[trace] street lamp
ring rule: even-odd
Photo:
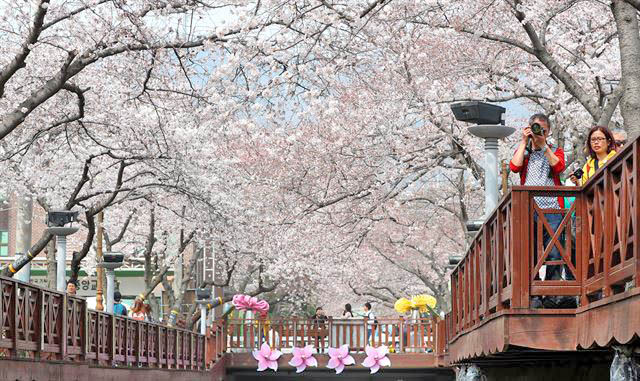
[[[516,130],[512,127],[504,126],[504,115],[506,108],[484,102],[474,101],[468,102],[460,102],[452,104],[451,107],[456,120],[478,124],[468,128],[469,132],[476,136],[484,139],[485,145],[485,161],[484,165],[485,177],[485,220],[490,214],[497,205],[498,201],[498,139],[504,138],[512,134]]]
[[[210,310],[216,307],[222,303],[222,298],[219,297],[214,299],[213,298],[212,288],[199,288],[195,290],[196,302],[200,307],[201,314],[200,317],[200,333],[205,336],[206,332],[206,319],[208,310]]]
[[[66,287],[66,236],[70,235],[78,231],[78,227],[72,226],[73,222],[77,222],[77,217],[79,212],[75,211],[61,210],[63,211],[51,211],[47,213],[47,232],[56,236],[57,250],[57,254],[56,258],[57,262],[57,285],[56,289],[59,291],[65,291]]]
[[[104,252],[103,255],[103,262],[98,263],[98,266],[106,270],[107,285],[106,306],[106,312],[113,313],[114,302],[115,282],[115,269],[121,267],[123,264],[124,258],[124,254],[120,253],[112,252]]]

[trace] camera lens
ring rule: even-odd
[[[539,135],[543,135],[543,131],[541,125],[538,123],[533,123],[531,126],[531,130],[534,134]]]

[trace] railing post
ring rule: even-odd
[[[82,341],[81,339],[83,361],[87,361],[87,354],[89,351],[89,343],[88,339],[89,335],[89,313],[87,304],[85,299],[82,302],[82,306],[83,322],[81,330],[82,334]]]
[[[635,212],[635,216],[628,217],[631,221],[635,217],[636,222],[633,227],[634,245],[635,251],[633,255],[635,263],[634,288],[640,287],[640,252],[639,248],[640,242],[640,229],[639,225],[640,217],[640,192],[639,188],[640,180],[640,145],[637,139],[633,141],[633,165],[633,182],[634,186],[627,190],[631,193],[630,198],[633,197],[634,209],[636,210],[629,213]]]
[[[400,337],[399,342],[400,344],[399,353],[403,353],[404,351],[405,344],[404,325],[404,319],[402,318],[398,318],[399,322],[398,327],[399,325],[399,335]]]
[[[328,327],[327,338],[327,348],[332,346],[334,341],[333,340],[333,317],[329,316],[328,318],[328,322],[327,327]],[[324,348],[324,342],[323,344],[323,350]]]
[[[62,314],[61,319],[62,319],[61,324],[62,328],[61,329],[61,338],[60,342],[61,352],[61,360],[64,360],[67,356],[68,332],[68,297],[66,293],[64,293],[63,296]]]
[[[13,322],[12,327],[12,347],[10,352],[12,357],[17,357],[18,337],[18,322],[20,317],[18,313],[18,305],[19,301],[18,294],[18,283],[12,279],[13,290],[12,288],[12,303],[10,303],[10,307],[9,311],[13,311],[13,314],[9,313],[8,315],[12,315]]]
[[[612,182],[612,175],[609,166],[603,169],[605,196],[604,210],[602,212],[604,224],[603,228],[604,250],[604,274],[603,297],[607,297],[612,295],[612,290],[609,278],[611,271],[611,266],[613,251],[613,237],[616,226],[616,223],[614,213],[614,198]]]
[[[44,345],[44,341],[45,319],[44,290],[40,288],[38,290],[38,298],[37,307],[39,315],[39,319],[37,323],[38,329],[37,339],[38,341],[36,353],[34,358],[38,361],[40,360]]]
[[[529,308],[530,304],[530,279],[529,264],[531,260],[531,220],[530,193],[527,191],[512,191],[513,206],[512,207],[512,219],[511,228],[513,232],[512,238],[516,241],[514,244],[514,251],[512,269],[513,280],[512,291],[512,302],[513,308]]]
[[[110,346],[109,350],[111,365],[113,366],[116,362],[115,353],[116,355],[116,343],[115,316],[112,314],[107,314],[108,318],[110,322]]]

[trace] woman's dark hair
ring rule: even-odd
[[[613,136],[611,132],[608,128],[604,126],[600,126],[596,125],[590,129],[585,143],[590,157],[596,159],[597,157],[591,146],[591,137],[594,132],[598,131],[602,132],[607,140],[607,153],[609,153],[615,149],[615,142]]]
[[[316,313],[323,308],[320,306],[318,307],[317,307],[315,311],[316,311]]]
[[[69,279],[66,283],[67,287],[70,284],[74,284],[72,285],[76,286],[77,289],[78,285],[76,281],[70,279],[70,281]]]
[[[371,310],[371,304],[368,302],[367,302],[363,305],[369,310]]]
[[[344,308],[344,312],[343,314],[347,312],[352,313],[352,309],[351,305],[347,303],[348,304],[345,304]]]

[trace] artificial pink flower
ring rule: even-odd
[[[300,373],[304,371],[307,366],[312,366],[317,367],[317,360],[313,356],[313,345],[308,345],[303,348],[293,347],[293,356],[289,364],[290,365],[296,367],[296,373]]]
[[[338,348],[329,348],[328,353],[330,357],[327,367],[330,369],[335,369],[336,374],[340,374],[344,369],[345,366],[355,364],[355,360],[349,353],[349,349],[348,344],[344,344]]]
[[[255,350],[252,352],[253,356],[258,362],[258,366],[257,371],[263,371],[269,368],[277,372],[278,366],[277,360],[281,356],[281,352],[277,350],[272,350],[267,343],[263,343],[260,350]]]
[[[250,310],[261,315],[268,313],[270,307],[268,303],[263,300],[259,300],[255,297],[239,294],[234,296],[232,302],[235,308],[240,311],[246,311]]]
[[[388,347],[383,345],[379,347],[366,346],[365,351],[367,356],[362,364],[364,366],[370,368],[372,374],[376,373],[380,368],[382,366],[390,366],[391,364],[389,358],[385,356],[388,354]]]

